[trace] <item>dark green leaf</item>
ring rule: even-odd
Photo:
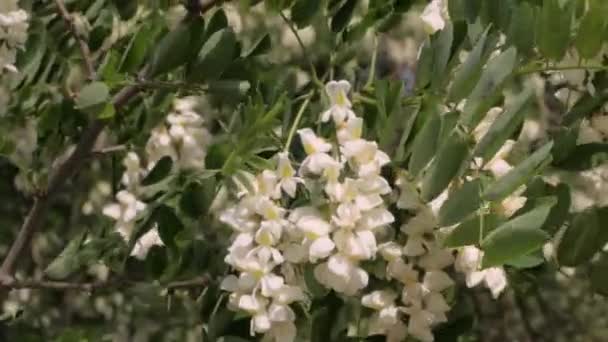
[[[269,34],[265,34],[265,35],[252,45],[252,46],[249,51],[245,53],[244,57],[254,57],[263,54],[267,52],[271,49],[271,41],[270,36]]]
[[[489,61],[486,67],[482,72],[481,77],[472,92],[467,99],[463,112],[464,114],[461,120],[462,124],[470,128],[474,128],[482,120],[484,115],[493,103],[499,91],[502,87],[506,79],[510,76],[516,65],[517,61],[517,53],[515,48],[511,47]]]
[[[192,218],[198,218],[207,213],[215,194],[215,178],[211,177],[199,182],[194,182],[189,184],[184,191],[180,199],[180,209]]]
[[[556,164],[557,167],[570,171],[583,171],[604,164],[608,159],[608,144],[598,143],[589,143],[575,146],[573,150],[568,157]]]
[[[321,8],[321,0],[297,0],[291,10],[291,21],[295,22],[298,28],[303,28],[309,25],[314,17],[318,13]]]
[[[422,180],[421,195],[425,201],[430,201],[440,194],[457,174],[462,164],[468,156],[469,150],[469,142],[467,137],[455,131],[441,148]]]
[[[158,43],[152,52],[146,73],[148,77],[153,77],[170,71],[187,62],[188,56],[190,51],[189,48],[191,41],[191,29],[185,22],[181,22],[175,29],[167,33]]]
[[[522,269],[533,268],[538,266],[545,262],[544,257],[538,253],[530,253],[532,254],[522,256],[508,261],[505,263],[508,265],[514,267],[518,269]]]
[[[596,292],[604,296],[608,296],[608,256],[604,252],[601,257],[596,261],[592,264],[589,275],[592,287]]]
[[[598,240],[601,229],[597,213],[595,209],[590,209],[575,215],[570,225],[560,239],[557,249],[557,259],[560,265],[574,267],[588,261],[602,246],[598,244]]]
[[[475,179],[465,183],[462,186],[450,193],[448,198],[441,207],[438,214],[439,224],[442,226],[449,226],[460,222],[478,209],[481,204],[481,199],[482,185],[480,179]]]
[[[183,225],[181,221],[177,216],[174,210],[170,207],[166,205],[159,205],[155,210],[153,214],[153,220],[157,223],[158,227],[158,232],[161,239],[166,246],[173,247],[175,246],[175,237],[179,232],[183,230]]]
[[[412,149],[412,154],[409,161],[408,168],[410,172],[413,176],[418,176],[434,156],[437,149],[438,139],[441,128],[441,120],[439,115],[435,115],[431,113],[432,117],[428,118],[420,131],[416,136],[413,142]]]
[[[478,245],[482,239],[495,229],[500,224],[502,219],[496,214],[491,213],[483,215],[482,219],[480,215],[476,215],[466,220],[453,229],[443,242],[444,247],[454,248],[471,245]]]
[[[586,92],[582,95],[572,107],[568,113],[564,116],[563,125],[570,125],[574,123],[578,120],[587,117],[591,114],[598,110],[608,99],[608,91],[604,91],[600,93],[593,96]]]
[[[484,255],[482,263],[483,268],[498,266],[526,255],[535,250],[539,249],[549,237],[546,232],[540,229],[549,214],[552,206],[556,204],[556,199],[552,197],[548,197],[536,208],[522,215],[516,217],[506,222],[498,227],[484,238],[481,244]]]
[[[198,56],[196,61],[188,72],[188,78],[192,81],[218,80],[222,74],[232,62],[236,49],[237,42],[234,33],[229,29],[223,29],[212,34],[203,46]]]
[[[604,31],[606,25],[605,16],[605,12],[592,6],[589,11],[587,11],[580,24],[574,43],[581,57],[588,59],[595,57],[601,49],[603,37],[599,33]]]
[[[165,156],[158,161],[154,167],[149,173],[142,181],[142,185],[146,186],[154,184],[159,182],[167,177],[170,173],[172,169],[173,165],[173,161],[170,156]]]
[[[357,4],[357,0],[347,0],[332,18],[331,23],[331,28],[334,33],[341,32],[347,26],[351,19],[355,8]]]
[[[482,197],[486,200],[491,201],[498,201],[503,199],[509,195],[519,187],[527,182],[539,168],[551,160],[550,152],[553,144],[549,142],[531,155],[522,162],[512,169],[505,175],[498,179],[487,188]]]
[[[325,297],[329,293],[328,289],[318,282],[314,275],[314,271],[315,265],[311,264],[306,264],[304,271],[304,279],[308,290],[313,297],[314,298],[320,298]]]
[[[422,45],[417,63],[416,82],[416,88],[421,89],[427,86],[431,82],[432,76],[433,64],[434,56],[433,58],[434,50],[431,41],[428,37]]]
[[[456,72],[452,84],[449,89],[448,100],[454,102],[458,102],[470,93],[481,75],[484,59],[484,51],[486,51],[486,43],[489,31],[488,27],[477,41],[472,51],[470,52],[465,61]]]
[[[117,9],[121,19],[126,21],[130,19],[136,14],[138,6],[138,2],[136,1],[112,0],[113,3]]]

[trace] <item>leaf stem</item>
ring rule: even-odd
[[[316,86],[317,86],[321,89],[323,88],[323,84],[320,80],[316,72],[316,70],[308,52],[301,38],[293,24],[280,10],[279,12],[280,16],[286,24],[295,37],[302,51],[303,55],[309,66],[312,79]]]
[[[297,128],[305,111],[309,104],[313,94],[314,94],[314,91],[311,91],[307,93],[304,101],[300,107],[293,123],[291,127],[284,147],[284,151],[287,152],[288,151],[294,136]]]
[[[370,66],[370,70],[368,78],[366,83],[364,87],[364,89],[370,89],[372,86],[373,82],[375,78],[376,67],[378,50],[378,39],[376,36],[374,39],[374,47]]]

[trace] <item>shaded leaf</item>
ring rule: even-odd
[[[146,186],[154,184],[159,182],[167,177],[170,173],[172,169],[173,165],[173,161],[171,157],[165,156],[158,161],[154,166],[154,167],[142,181],[142,185]]]
[[[600,227],[597,213],[595,209],[590,209],[575,215],[571,223],[562,236],[557,247],[557,259],[560,265],[573,267],[581,264],[589,260],[602,246],[597,242],[600,234]]]
[[[482,267],[486,268],[501,265],[505,263],[528,254],[542,246],[549,236],[546,232],[540,229],[549,214],[552,206],[556,204],[556,199],[552,197],[548,197],[541,201],[539,206],[532,210],[522,215],[516,217],[506,222],[498,227],[484,238],[481,244],[482,249],[484,252]]]
[[[449,194],[448,198],[441,207],[438,214],[439,224],[442,226],[449,226],[460,222],[479,208],[481,204],[481,200],[482,184],[480,179],[475,179],[465,183],[457,189]]]
[[[527,182],[541,166],[551,160],[550,152],[553,144],[549,142],[535,152],[503,176],[492,183],[483,194],[483,199],[490,201],[498,201],[503,199],[516,190],[520,186]]]

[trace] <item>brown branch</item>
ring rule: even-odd
[[[47,187],[36,198],[32,207],[29,212],[0,268],[0,290],[2,284],[12,283],[17,262],[32,236],[39,228],[43,222],[52,197],[56,194],[57,190],[83,166],[90,156],[98,137],[106,125],[106,121],[96,119],[86,128],[73,152],[64,162],[52,171]],[[113,97],[114,108],[118,112],[134,97],[140,92],[140,87],[136,85],[131,85],[125,87]],[[70,17],[61,0],[55,0],[64,18]],[[201,10],[206,12],[222,0],[210,0]],[[0,301],[7,292],[0,291]],[[89,61],[87,54],[83,52],[85,59]],[[79,41],[86,45],[85,41]]]
[[[68,26],[78,45],[84,60],[84,63],[86,68],[88,79],[92,80],[96,78],[96,72],[93,64],[93,60],[87,43],[83,40],[76,27],[73,19],[66,7],[63,0],[54,0],[60,14]]]
[[[113,289],[129,287],[134,287],[140,285],[149,285],[150,282],[132,281],[121,279],[111,279],[113,280],[90,282],[72,282],[60,281],[38,280],[27,280],[21,281],[13,280],[0,284],[0,288],[9,289],[24,289],[47,290],[67,290],[90,291],[104,289]],[[161,284],[162,287],[168,290],[173,290],[197,288],[206,287],[209,283],[209,278],[204,276],[181,281],[170,282],[166,284]]]

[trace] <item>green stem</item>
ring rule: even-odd
[[[378,50],[378,39],[379,38],[375,37],[374,42],[374,47],[371,62],[369,75],[366,83],[364,87],[364,89],[370,89],[372,86],[375,76],[376,67]]]
[[[309,65],[311,76],[315,84],[321,89],[323,89],[323,84],[318,77],[317,73],[311,58],[299,35],[292,22],[281,12],[279,12],[280,17],[281,17],[295,37],[302,51],[303,55],[305,59]]]
[[[309,104],[313,94],[314,94],[314,91],[310,91],[307,95],[298,112],[290,130],[284,147],[284,151],[286,152],[288,151],[300,121],[301,121],[302,116]]]
[[[596,65],[590,65],[586,66],[580,65],[569,65],[567,66],[555,66],[533,67],[525,68],[525,67],[521,69],[517,72],[519,75],[523,75],[532,73],[548,71],[556,71],[579,70],[608,70],[608,66]]]

